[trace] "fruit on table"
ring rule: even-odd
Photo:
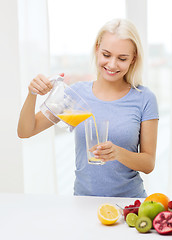
[[[128,226],[133,227],[135,227],[136,222],[138,218],[138,215],[134,213],[128,213],[126,217],[126,221],[128,225]]]
[[[149,201],[145,201],[147,202],[143,202],[140,206],[138,212],[138,216],[140,217],[144,216],[149,217],[153,222],[154,218],[158,215],[157,214],[163,211],[165,211],[165,209],[163,205],[161,203],[157,202]]]
[[[156,231],[161,234],[167,234],[172,233],[172,212],[166,211],[159,213],[155,218],[153,222],[153,225]]]
[[[123,210],[124,219],[126,220],[127,215],[130,213],[136,213],[134,214],[138,215],[138,211],[139,207],[141,204],[140,200],[135,200],[134,204],[132,205],[125,206],[125,208]]]
[[[168,197],[164,194],[160,193],[154,193],[150,195],[146,198],[145,197],[145,201],[150,201],[159,202],[164,205],[166,211],[167,209],[168,211],[168,202],[170,201]]]
[[[150,218],[145,216],[141,217],[138,217],[138,218],[135,225],[136,229],[141,233],[145,233],[149,231],[152,227],[152,222]]]
[[[98,216],[98,218],[102,224],[107,225],[111,225],[115,223],[119,218],[120,214],[118,209],[113,205],[109,204],[103,204],[99,206],[97,214]]]
[[[172,213],[172,201],[169,201],[168,204],[168,211],[171,211]]]

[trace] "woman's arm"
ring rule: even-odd
[[[18,136],[21,138],[27,138],[37,134],[53,125],[40,111],[36,115],[35,113],[35,108],[37,95],[34,95],[33,93],[41,95],[43,95],[49,92],[52,88],[51,82],[44,75],[40,74],[39,74],[32,80],[28,88],[29,88],[29,92],[21,111],[19,119],[17,133],[18,131]]]
[[[35,116],[35,108],[36,96],[29,93],[23,106],[21,111],[19,119],[17,133],[18,131],[18,136],[21,138],[28,138],[37,134],[53,125],[41,112],[38,112]]]
[[[94,153],[96,158],[100,158],[104,161],[107,162],[105,161],[117,160],[129,168],[133,169],[134,170],[143,172],[147,174],[151,172],[154,168],[155,164],[156,150],[157,139],[158,119],[154,119],[154,120],[143,121],[141,124],[140,143],[140,151],[139,153],[135,153],[127,150],[116,145],[109,141],[98,146],[97,149],[92,149],[93,153]]]

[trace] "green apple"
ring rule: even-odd
[[[157,202],[150,201],[146,201],[142,203],[139,208],[138,212],[138,216],[140,217],[144,216],[148,217],[153,221],[157,214],[163,211],[165,211],[165,209],[163,205],[161,203]]]

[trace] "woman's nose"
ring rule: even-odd
[[[116,58],[114,59],[113,57],[111,60],[110,58],[109,64],[108,64],[111,69],[115,69],[117,66],[117,59]]]

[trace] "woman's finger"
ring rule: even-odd
[[[94,152],[97,148],[98,145],[96,145],[94,146],[88,150],[91,152]]]
[[[51,83],[44,75],[40,74],[38,74],[30,83],[29,87],[29,91],[34,94],[38,94],[43,95],[49,92],[52,88],[53,87]]]
[[[43,75],[38,75],[35,79],[34,77],[35,82],[43,88],[41,89],[47,89],[51,90],[53,86],[52,85],[48,78]]]
[[[49,79],[43,75],[42,76],[41,74],[40,79],[42,81],[42,85],[43,83],[49,90],[50,91],[52,89],[53,85]]]
[[[102,143],[98,145],[97,149],[99,150],[100,149],[101,150],[111,148],[113,144],[111,143],[113,142],[108,141],[103,143]]]
[[[104,156],[102,155],[107,155],[112,153],[113,151],[112,147],[107,149],[101,150],[97,150],[97,149],[92,153],[94,154]]]
[[[38,82],[34,80],[32,83],[31,81],[30,88],[32,88],[33,93],[34,92],[34,88],[35,89],[41,93],[42,94],[46,94],[49,90],[49,88],[45,85],[42,83]]]
[[[113,147],[114,145],[110,142],[108,143],[97,147],[97,148],[93,153],[95,156],[95,158],[102,159],[106,161],[113,160],[115,159],[115,148]]]

